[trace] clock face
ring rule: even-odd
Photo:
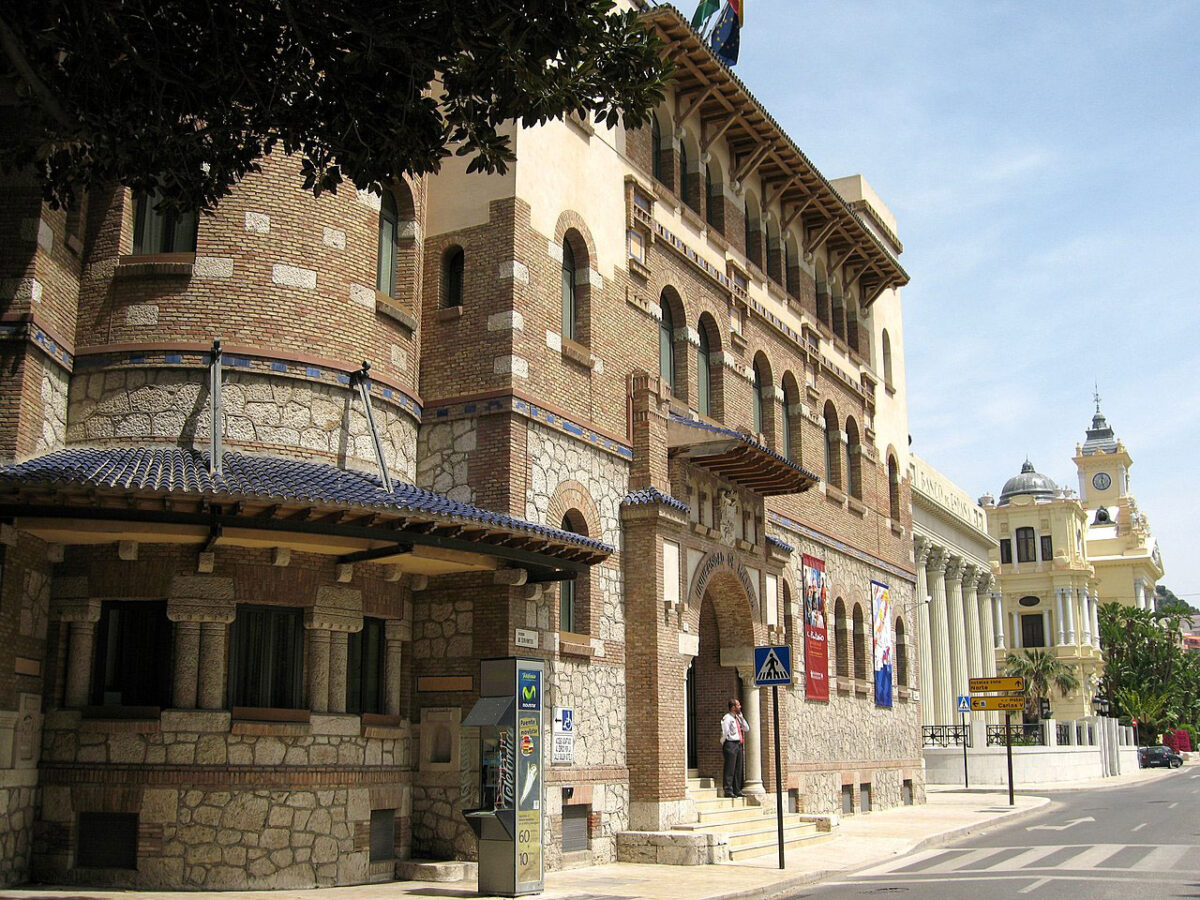
[[[1103,491],[1108,489],[1111,484],[1111,477],[1106,472],[1098,472],[1092,479],[1093,486],[1098,490]]]

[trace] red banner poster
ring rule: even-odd
[[[823,560],[803,554],[802,563],[804,586],[804,633],[805,641],[806,699],[827,701],[829,697],[827,628],[826,624],[827,602],[826,573]]]

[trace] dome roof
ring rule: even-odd
[[[1004,506],[1013,496],[1026,495],[1031,495],[1037,498],[1051,499],[1058,493],[1058,487],[1053,480],[1046,476],[1036,472],[1031,462],[1027,458],[1019,474],[1009,479],[1005,484],[1001,492],[999,504]]]

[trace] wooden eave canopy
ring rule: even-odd
[[[517,567],[529,570],[528,582],[569,579],[609,556],[606,551],[543,535],[518,533],[481,523],[448,521],[431,514],[348,504],[313,503],[250,495],[200,495],[160,490],[100,488],[59,484],[29,484],[0,490],[0,518],[55,544],[101,544],[124,540],[191,545],[207,551],[218,545],[263,548],[282,547],[336,557],[338,562],[370,562],[398,565],[402,571],[428,575]]]
[[[816,475],[736,432],[673,419],[668,426],[668,452],[672,459],[685,459],[723,479],[765,496],[802,493],[820,481]]]
[[[717,59],[679,12],[671,6],[656,6],[643,13],[644,19],[655,27],[668,46],[668,57],[675,63],[676,106],[675,127],[697,112],[701,120],[700,147],[703,153],[719,138],[725,138],[731,153],[730,181],[742,182],[755,173],[763,183],[763,208],[779,203],[782,211],[781,231],[797,223],[804,236],[804,251],[811,252],[826,245],[832,271],[842,267],[847,281],[860,280],[864,305],[872,303],[886,289],[906,285],[910,279],[891,251],[881,243],[848,203],[844,200],[726,65]]]

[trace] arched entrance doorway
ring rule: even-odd
[[[755,618],[750,598],[738,577],[731,568],[715,572],[703,587],[697,620],[698,652],[687,669],[686,692],[686,730],[687,766],[694,774],[720,783],[723,769],[720,723],[727,710],[728,699],[737,698],[745,707],[757,705],[756,699],[747,695],[758,693],[752,683],[744,683],[738,669],[752,660]]]

